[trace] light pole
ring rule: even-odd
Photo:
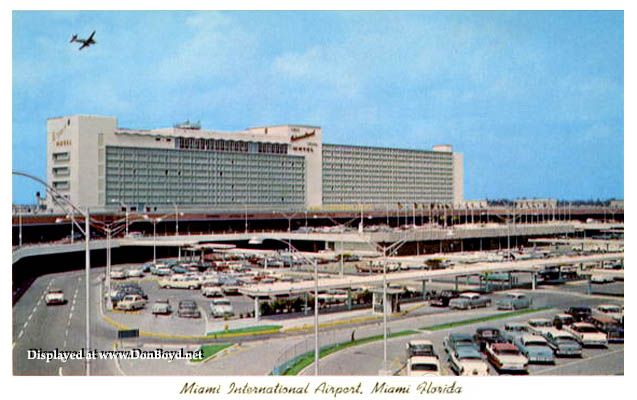
[[[22,211],[20,207],[18,209],[18,213],[19,231],[19,247],[22,247]]]
[[[157,223],[162,221],[163,217],[156,218],[152,218],[147,215],[144,215],[143,218],[148,221],[152,222],[153,226],[153,264],[156,264],[156,225]]]
[[[383,248],[383,300],[382,305],[383,303],[383,370],[386,375],[387,368],[387,303],[387,291],[386,270],[386,266],[387,262],[386,257],[386,249],[384,245]]]
[[[335,224],[343,227],[343,232],[339,232],[340,243],[340,247],[339,251],[340,255],[340,276],[344,276],[343,248],[343,235],[345,231],[347,225],[354,221],[358,219],[358,217],[353,218],[342,224],[341,224],[337,221],[328,215],[325,215],[325,217]],[[313,218],[317,218],[316,214]]]
[[[268,239],[288,244],[289,248],[293,250],[309,263],[313,265],[314,271],[314,337],[315,341],[314,362],[314,373],[317,377],[319,373],[319,357],[320,353],[319,348],[319,330],[318,285],[318,262],[316,258],[311,260],[297,249],[296,247],[292,246],[291,242],[275,238],[268,238]],[[263,243],[264,238],[253,238],[248,242],[251,244],[259,244]],[[259,312],[255,308],[255,316]]]
[[[85,277],[86,311],[86,353],[90,351],[90,227],[89,223],[90,217],[90,213],[88,207],[84,213],[73,203],[67,198],[63,196],[54,188],[50,186],[43,180],[35,176],[22,172],[13,170],[11,174],[25,177],[35,181],[41,184],[46,188],[50,195],[58,197],[69,206],[84,216],[85,220],[85,228],[84,232],[85,236]],[[88,377],[90,374],[90,358],[85,353],[85,372]]]

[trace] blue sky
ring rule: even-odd
[[[532,197],[554,197],[564,199],[623,198],[623,12],[94,12],[13,12],[13,168],[45,177],[45,124],[48,117],[73,114],[117,115],[120,127],[143,128],[165,127],[182,120],[200,120],[205,129],[234,130],[266,124],[297,123],[323,126],[325,142],[428,149],[434,144],[449,143],[465,157],[465,197],[470,199]],[[30,203],[37,188],[22,179],[14,179],[13,201]],[[68,42],[73,32],[84,36],[95,29],[98,45],[80,52]]]

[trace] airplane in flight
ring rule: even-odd
[[[73,35],[70,41],[70,43],[74,43],[74,42],[78,43],[82,43],[82,47],[81,45],[78,50],[81,50],[94,44],[96,44],[96,42],[93,38],[96,32],[97,31],[93,31],[90,36],[86,39],[82,39],[77,37],[79,35],[75,34]]]

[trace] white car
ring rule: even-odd
[[[215,299],[210,302],[211,315],[214,317],[228,317],[234,315],[234,311],[230,301],[224,297],[220,299]]]
[[[614,278],[613,277],[600,274],[593,274],[590,279],[590,282],[596,284],[605,284],[614,282]]]
[[[192,290],[201,288],[201,283],[199,279],[194,276],[175,275],[163,278],[158,281],[159,288],[167,288],[190,289]]]
[[[593,316],[602,316],[614,319],[620,321],[623,317],[623,310],[621,306],[612,304],[601,304],[596,307],[592,310]]]
[[[145,307],[147,301],[139,295],[134,294],[130,294],[125,296],[117,303],[116,308],[122,310],[128,311],[141,309]]]
[[[216,286],[217,285],[204,284],[202,287],[202,294],[206,297],[212,297],[214,298],[219,297],[223,297],[223,292],[220,287]]]
[[[489,367],[476,347],[472,345],[460,345],[462,346],[457,346],[455,350],[449,354],[449,363],[450,367],[457,375],[464,376],[489,376]]]
[[[516,346],[510,343],[493,343],[487,344],[485,350],[487,358],[498,371],[519,372],[523,372],[527,371],[528,359],[522,355]]]
[[[527,323],[529,326],[529,331],[532,333],[543,335],[548,331],[554,328],[553,324],[551,320],[546,318],[535,318],[527,321]]]
[[[139,277],[143,277],[144,275],[144,273],[142,269],[140,268],[131,268],[127,270],[126,271],[126,277],[132,278]]]
[[[407,366],[407,376],[441,376],[441,371],[439,359],[437,357],[429,356],[413,356],[408,359]]]
[[[61,289],[53,288],[46,293],[45,297],[45,301],[46,305],[56,305],[63,304],[67,303],[65,298],[64,293]]]
[[[565,330],[572,334],[583,346],[601,346],[606,347],[608,343],[607,336],[606,334],[598,330],[592,324],[584,322],[578,322],[566,327],[565,326]]]
[[[112,279],[126,279],[127,275],[126,271],[122,270],[111,270],[110,277]]]

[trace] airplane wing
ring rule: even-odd
[[[89,45],[88,41],[87,41],[83,42],[83,43],[81,47],[80,46],[78,50],[82,50],[84,48],[89,46]]]
[[[94,35],[95,35],[96,31],[94,30],[91,34],[87,40],[87,41],[91,41],[92,40]]]

